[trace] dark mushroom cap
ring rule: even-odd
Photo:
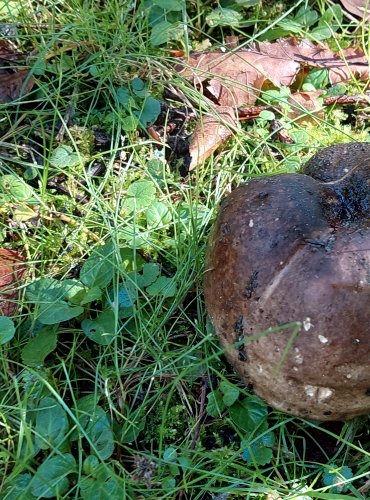
[[[274,407],[291,414],[317,420],[344,420],[370,412],[370,145],[365,142],[334,145],[319,152],[306,165],[302,174],[287,174],[259,178],[237,188],[223,202],[210,240],[205,269],[205,295],[206,307],[229,360],[246,383],[252,383],[254,391]]]

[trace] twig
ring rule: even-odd
[[[335,104],[342,105],[355,104],[359,104],[370,105],[370,96],[367,94],[363,95],[348,95],[334,96],[328,97],[323,100],[323,106],[329,106]],[[280,105],[269,106],[267,105],[258,106],[238,107],[238,116],[240,121],[250,120],[258,117],[262,111],[267,110],[274,112],[281,111]]]
[[[56,136],[56,141],[60,142],[63,140],[66,129],[73,119],[74,118],[79,88],[78,84],[76,84],[73,90],[73,92],[69,102],[60,128]]]
[[[368,480],[359,488],[358,487],[358,492],[362,494],[365,494],[370,488],[370,479]]]
[[[190,450],[194,450],[198,441],[200,433],[200,429],[201,425],[205,412],[205,408],[206,394],[208,386],[208,380],[206,377],[202,377],[201,385],[201,389],[199,409],[198,419],[194,430],[194,434],[191,443]],[[184,490],[182,490],[178,493],[177,500],[183,500],[184,496]]]
[[[64,222],[70,226],[74,227],[78,226],[79,223],[75,220],[65,214],[56,212],[57,211],[49,211],[49,215],[42,215],[43,220],[51,221],[60,220],[58,221]],[[102,241],[100,237],[88,229],[86,228],[82,228],[82,232],[86,234],[92,239],[97,242],[101,243]]]
[[[349,95],[335,96],[329,97],[324,99],[324,105],[327,106],[334,104],[340,104],[344,105],[351,104],[361,104],[370,105],[370,97],[368,93],[364,94],[366,95]]]
[[[199,414],[197,422],[195,428],[194,433],[191,444],[190,449],[193,450],[195,449],[198,439],[199,439],[200,431],[201,424],[205,413],[205,407],[206,393],[208,386],[208,381],[206,377],[202,377],[201,393],[200,397]]]
[[[51,180],[47,182],[47,187],[51,189],[55,189],[56,191],[73,199],[77,202],[82,203],[86,203],[85,196],[80,195],[78,194],[72,195],[70,191],[66,187],[61,184],[54,181],[55,180]]]

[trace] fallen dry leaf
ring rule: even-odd
[[[347,81],[355,77],[366,81],[369,77],[369,63],[363,51],[357,47],[351,47],[335,53],[323,44],[317,45],[307,40],[299,41],[293,37],[272,42],[254,43],[250,48],[225,52],[219,51],[194,53],[187,59],[182,59],[176,68],[183,77],[192,82],[214,104],[216,112],[214,119],[207,117],[195,129],[190,146],[190,151],[192,158],[190,169],[201,163],[232,133],[222,117],[223,112],[229,117],[225,121],[236,126],[237,107],[254,105],[265,83],[270,82],[275,86],[290,86],[308,67],[327,68],[331,84]],[[320,116],[320,106],[315,95],[308,93],[300,93],[295,102],[300,114],[305,110]]]
[[[255,43],[249,48],[226,53],[219,51],[204,53],[195,53],[187,60],[181,61],[178,66],[179,73],[187,79],[193,81],[195,85],[200,86],[205,82],[204,88],[212,94],[214,102],[221,105],[231,106],[252,105],[258,96],[263,84],[267,80],[271,82],[276,86],[289,86],[294,82],[301,67],[308,66],[328,69],[330,82],[334,84],[349,80],[355,76],[367,81],[369,74],[369,62],[361,48],[351,46],[340,53],[335,53],[324,45],[316,45],[312,42],[307,40],[299,41],[292,37],[272,43],[267,42]]]
[[[15,251],[6,249],[0,249],[0,314],[4,316],[12,316],[15,312],[18,306],[17,302],[19,298],[19,286],[26,269],[24,263],[24,259],[21,254]]]
[[[312,41],[304,40],[299,41],[293,37],[284,39],[281,39],[273,43],[265,42],[253,44],[253,49],[260,53],[268,55],[274,58],[284,58],[288,61],[292,59],[304,66],[320,68],[324,68],[328,70],[330,83],[333,85],[342,82],[348,81],[357,76],[360,80],[367,80],[369,76],[369,62],[362,49],[358,47],[349,47],[343,50],[339,53],[335,53],[325,45],[315,45]]]
[[[305,122],[318,123],[316,118],[323,119],[324,115],[322,103],[318,100],[319,96],[323,94],[322,90],[318,91],[304,92],[296,92],[289,97],[288,102],[291,106],[291,110],[287,113],[288,117],[292,119],[297,123],[301,124]]]
[[[278,120],[272,120],[270,123],[269,131],[270,129],[271,137],[275,140],[276,140],[285,144],[293,144],[294,142],[292,138],[290,136],[288,132]]]
[[[366,20],[370,20],[370,5],[368,0],[340,0],[343,5],[347,11],[356,16],[362,18]]]
[[[228,106],[215,106],[214,112],[204,114],[196,126],[190,146],[191,162],[189,166],[189,171],[193,170],[197,165],[202,163],[207,158],[223,143],[232,135],[232,129],[230,125],[236,126],[237,121],[236,109]]]
[[[9,41],[5,39],[0,39],[0,60],[9,61],[11,61],[19,59],[22,55],[18,52],[13,44]]]
[[[29,76],[29,70],[21,70],[11,73],[0,74],[0,102],[10,102],[15,100],[29,93],[32,88],[34,84],[34,78],[31,76]]]
[[[20,53],[11,42],[5,39],[0,39],[0,103],[9,102],[13,101],[29,93],[35,83],[32,75],[29,75],[29,71],[25,69],[17,70],[14,69],[14,62],[25,57],[24,54]],[[12,67],[7,66],[7,62],[12,62]]]
[[[269,79],[276,86],[284,85],[288,86],[293,83],[300,68],[300,64],[292,59],[288,60],[277,57],[269,57],[268,55],[244,49],[235,52],[225,53],[218,51],[207,53],[195,53],[186,61],[181,62],[178,66],[180,74],[198,86],[202,86],[202,82],[206,82],[205,88],[213,97],[214,102],[223,106],[240,106],[244,104],[253,104],[258,96],[264,82]]]

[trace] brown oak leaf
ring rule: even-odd
[[[0,314],[4,316],[13,316],[18,306],[17,302],[19,298],[19,286],[26,269],[24,262],[26,261],[21,254],[15,251],[7,249],[0,249]]]
[[[278,40],[273,43],[265,42],[255,43],[252,48],[259,53],[269,55],[274,58],[279,57],[283,58],[285,57],[287,61],[292,59],[303,66],[322,68],[328,69],[330,84],[335,84],[351,80],[354,76],[362,80],[367,80],[369,76],[369,62],[362,49],[358,47],[350,47],[343,49],[339,52],[335,53],[324,44],[317,45],[308,40],[298,40],[293,37]]]
[[[25,58],[25,54],[20,53],[11,42],[4,38],[0,40],[0,103],[9,102],[13,101],[29,93],[34,84],[34,80],[33,76],[29,74],[29,70],[25,69],[15,69],[14,65],[14,61],[19,61]],[[11,61],[11,67],[8,66]]]
[[[195,53],[185,62],[180,63],[178,67],[180,74],[201,88],[204,81],[206,83],[205,88],[211,87],[214,103],[224,106],[240,106],[246,104],[252,105],[258,96],[264,82],[268,80],[277,86],[284,85],[288,86],[293,83],[300,68],[299,62],[277,56],[272,57],[254,50],[243,49],[230,53],[225,53],[218,51],[207,53]]]
[[[291,110],[287,113],[289,118],[294,119],[295,123],[301,124],[305,122],[318,123],[316,118],[323,119],[324,115],[322,103],[318,100],[319,96],[323,94],[322,90],[318,91],[302,92],[296,92],[289,97],[288,102],[291,106]]]
[[[201,119],[196,126],[193,136],[197,140],[192,140],[189,148],[191,157],[191,162],[189,166],[189,171],[193,170],[197,165],[202,163],[207,158],[223,143],[232,135],[232,126],[237,126],[237,117],[235,108],[228,106],[215,106],[215,109],[209,113],[203,115]]]
[[[368,0],[340,0],[343,5],[347,11],[354,15],[363,19],[368,20],[370,19],[370,5]]]
[[[8,73],[0,74],[0,102],[10,102],[15,100],[29,93],[32,88],[34,84],[34,80],[33,76],[29,76],[29,71],[24,69],[12,73]]]
[[[366,81],[369,77],[369,63],[363,51],[357,47],[350,47],[335,53],[324,44],[319,45],[307,40],[297,40],[294,36],[274,42],[256,42],[246,49],[232,50],[227,52],[219,50],[210,52],[194,53],[187,59],[181,59],[176,68],[183,77],[190,81],[214,104],[215,114],[214,118],[206,117],[197,126],[191,139],[190,152],[192,158],[190,169],[204,161],[232,132],[227,122],[236,126],[237,107],[252,106],[259,96],[264,85],[269,81],[275,86],[289,86],[294,83],[298,75],[306,73],[308,67],[327,69],[331,84],[352,80],[353,76]],[[320,117],[320,106],[315,95],[308,93],[301,93],[295,97],[295,105],[300,114],[306,110]],[[225,122],[225,112],[228,117]]]

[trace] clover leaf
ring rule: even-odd
[[[73,167],[79,165],[81,162],[81,158],[79,154],[75,152],[70,146],[66,145],[62,145],[54,149],[51,155],[50,160],[50,164],[54,167],[58,168]]]
[[[155,198],[155,194],[156,190],[153,182],[146,180],[136,181],[130,185],[127,191],[127,197],[123,203],[123,209],[130,213],[135,211],[137,212],[142,210],[150,206],[152,202]]]

